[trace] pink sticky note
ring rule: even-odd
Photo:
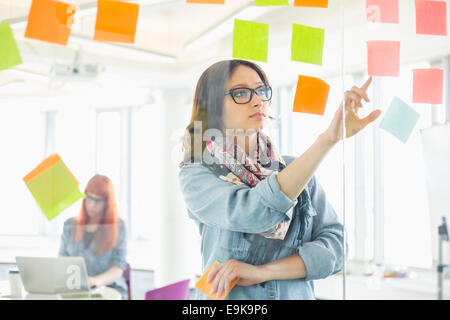
[[[398,77],[399,73],[400,59],[400,41],[367,41],[368,57],[368,74],[371,76],[393,76]]]
[[[416,14],[416,34],[440,35],[447,36],[447,31],[446,2],[440,1],[415,0]]]
[[[444,73],[444,69],[432,68],[428,69],[413,69],[413,97],[412,102],[416,103],[443,104],[443,93]]]
[[[398,0],[366,0],[366,17],[368,22],[379,23],[399,23],[399,13]]]

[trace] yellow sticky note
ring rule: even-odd
[[[228,291],[221,293],[223,294],[219,297],[216,296],[216,291],[213,295],[211,292],[212,286],[214,282],[212,281],[209,283],[206,282],[209,273],[213,267],[220,263],[217,261],[215,261],[196,283],[195,287],[199,290],[201,291],[209,297],[214,300],[224,300],[225,298],[232,289],[236,284],[239,279],[237,278],[232,282]]]

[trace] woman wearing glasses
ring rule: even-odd
[[[97,174],[89,180],[85,190],[86,197],[82,202],[82,206],[79,215],[65,221],[63,231],[59,253],[60,256],[82,256],[85,261],[91,288],[103,286],[108,286],[120,291],[123,300],[128,298],[128,289],[123,273],[127,266],[126,257],[127,246],[126,241],[126,232],[124,222],[119,216],[112,182],[108,177]]]
[[[279,155],[269,136],[263,130],[268,119],[272,90],[264,71],[253,63],[241,60],[220,61],[211,66],[201,75],[196,88],[191,119],[186,131],[183,148],[184,159],[180,164],[179,181],[189,216],[198,224],[202,240],[201,247],[203,272],[216,261],[220,262],[211,269],[207,281],[212,282],[212,292],[219,297],[229,289],[233,280],[240,279],[228,295],[226,299],[314,299],[313,280],[324,278],[341,270],[343,254],[343,225],[338,221],[336,213],[327,200],[324,191],[314,175],[316,169],[329,150],[342,139],[342,105],[338,108],[330,125],[303,154],[297,157]],[[370,78],[361,88],[355,87],[345,93],[346,119],[346,138],[354,135],[378,117],[382,111],[378,110],[361,119],[356,115],[362,99],[369,101],[366,91],[371,82]],[[197,299],[209,298],[197,290]]]

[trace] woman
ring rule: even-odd
[[[207,69],[199,79],[196,89],[191,121],[187,128],[184,146],[184,159],[180,165],[179,180],[189,216],[197,223],[201,236],[202,267],[204,271],[216,260],[221,262],[212,269],[206,281],[213,282],[212,290],[218,297],[229,289],[234,279],[239,278],[237,284],[228,295],[226,299],[315,299],[313,280],[324,278],[341,270],[343,254],[343,225],[339,223],[335,211],[326,199],[324,191],[313,174],[328,151],[342,139],[342,104],[337,110],[331,123],[307,151],[297,158],[289,156],[280,157],[269,138],[263,131],[268,114],[272,91],[265,73],[254,63],[241,60],[220,61]],[[355,87],[345,93],[346,117],[346,137],[353,136],[378,117],[382,111],[376,110],[361,120],[357,114],[358,108],[362,107],[361,100],[369,101],[366,91],[371,82],[370,78],[361,88]],[[209,298],[198,290],[197,297],[203,299]]]
[[[89,180],[85,190],[86,197],[83,201],[79,216],[65,220],[59,256],[80,256],[84,258],[89,278],[89,283],[91,288],[103,286],[111,287],[119,291],[123,299],[128,299],[128,289],[124,276],[124,272],[127,266],[126,257],[127,246],[125,225],[123,220],[119,218],[119,214],[114,193],[113,184],[108,177],[97,174]]]

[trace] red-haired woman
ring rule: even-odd
[[[126,257],[127,246],[126,241],[126,231],[124,221],[120,218],[115,198],[113,184],[108,177],[97,174],[89,180],[85,190],[86,197],[82,202],[82,206],[79,215],[65,221],[59,254],[61,256],[82,256],[85,260],[91,288],[103,286],[111,287],[119,291],[123,300],[128,298],[128,290],[123,273],[127,266]]]

